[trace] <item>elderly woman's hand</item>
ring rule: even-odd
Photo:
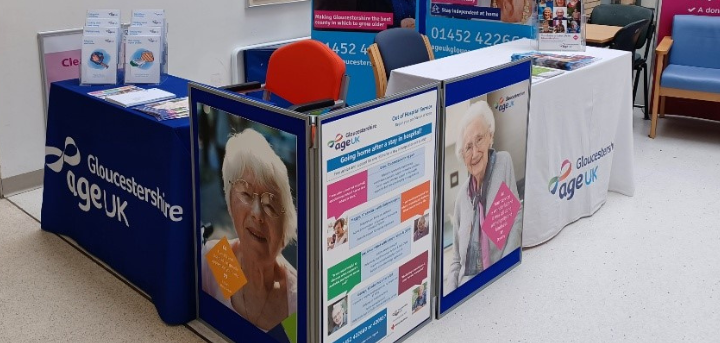
[[[413,18],[404,18],[406,19],[402,19],[400,25],[403,28],[409,28],[414,29],[415,27],[415,19]]]
[[[530,0],[497,0],[497,5],[500,9],[501,15],[501,21],[511,23],[521,23],[523,20],[523,13],[525,2]]]

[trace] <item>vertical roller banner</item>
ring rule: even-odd
[[[441,180],[438,210],[438,228],[441,232],[436,249],[438,257],[438,307],[437,316],[441,316],[520,263],[523,222],[523,211],[531,69],[531,61],[526,59],[476,74],[471,74],[445,82],[445,109],[441,123]]]
[[[235,342],[257,342],[285,343],[306,342],[308,333],[308,312],[307,227],[308,223],[307,188],[308,117],[205,86],[191,84],[190,94],[193,136],[198,138],[193,145],[196,243],[196,268],[199,318],[219,333]]]
[[[386,29],[399,27],[411,29],[416,29],[416,8],[417,0],[313,0],[313,12],[311,38],[325,43],[332,49],[345,61],[350,79],[347,101],[349,105],[359,104],[375,98],[375,84],[372,67],[366,50],[374,41],[375,34]]]
[[[436,125],[438,109],[438,89],[434,86],[376,102],[357,110],[353,109],[319,119],[321,190],[322,214],[320,222],[322,252],[321,283],[321,341],[327,343],[358,343],[395,342],[432,318],[432,290],[434,286],[432,269],[434,234],[434,194],[436,179]]]
[[[424,11],[420,11],[421,19],[425,21],[420,27],[420,32],[427,35],[433,47],[435,58],[439,58],[451,55],[524,38],[534,38],[535,29],[534,25],[537,21],[537,14],[535,0],[422,0],[418,2],[424,7]]]

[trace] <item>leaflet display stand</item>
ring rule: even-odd
[[[199,320],[234,342],[396,342],[432,319],[433,253],[437,137],[438,87],[436,83],[403,94],[332,112],[322,116],[312,116],[279,108],[239,95],[199,84],[190,84],[191,126],[194,192],[194,212]]]

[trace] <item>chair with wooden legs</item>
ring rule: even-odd
[[[391,28],[378,33],[375,38],[373,43],[367,50],[374,74],[376,87],[376,97],[381,98],[385,96],[387,86],[391,71],[403,67],[428,61],[434,59],[432,48],[427,37],[412,29],[404,28]]]

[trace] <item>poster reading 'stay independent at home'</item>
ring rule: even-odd
[[[323,342],[338,343],[355,343],[394,342],[431,317],[430,297],[432,286],[431,264],[433,240],[433,193],[435,178],[435,131],[437,104],[437,89],[432,89],[373,108],[338,116],[321,122],[322,154],[322,243],[324,247],[322,255],[322,332]]]
[[[446,99],[442,199],[442,211],[438,216],[442,218],[442,237],[439,248],[442,283],[438,308],[440,316],[520,262],[522,228],[522,211],[525,183],[526,152],[530,75],[530,61],[448,84],[446,88]]]
[[[538,0],[538,50],[567,51],[585,51],[584,17],[582,0]]]

